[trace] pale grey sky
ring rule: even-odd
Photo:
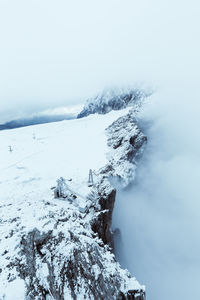
[[[140,83],[157,86],[158,92],[149,113],[150,119],[156,123],[148,130],[149,146],[146,161],[139,173],[142,179],[136,189],[129,200],[134,200],[133,209],[123,203],[117,226],[123,221],[125,232],[129,233],[126,243],[129,256],[129,268],[148,288],[148,296],[150,300],[168,299],[169,283],[173,294],[170,299],[189,299],[188,294],[197,298],[199,294],[200,266],[198,253],[200,252],[199,236],[199,177],[200,163],[199,159],[200,145],[199,141],[200,115],[199,95],[200,61],[199,57],[200,49],[200,0],[100,0],[0,0],[0,122],[19,117],[48,108],[82,102],[98,90],[111,85],[122,85]],[[138,227],[138,220],[141,220],[142,235],[135,248],[131,235]],[[132,254],[133,249],[139,253],[136,267]],[[144,220],[137,214],[138,210],[143,212]],[[180,235],[180,243],[176,244],[176,237]],[[154,274],[159,263],[158,274]],[[190,258],[194,265],[187,263]],[[145,248],[144,241],[149,242]],[[134,212],[137,218],[132,218]],[[161,237],[154,238],[161,233]],[[171,214],[174,219],[171,223]],[[173,211],[178,206],[178,211]],[[171,246],[172,252],[168,251]]]
[[[161,1],[157,0],[103,0],[99,1],[91,0],[57,0],[0,0],[0,117],[1,121],[11,117],[17,117],[30,112],[51,107],[75,103],[83,100],[105,86],[143,82],[160,87],[170,85],[178,80],[185,88],[185,83],[194,84],[199,75],[199,55],[200,51],[199,38],[200,32],[199,10],[200,6],[197,0],[186,1],[176,0]]]

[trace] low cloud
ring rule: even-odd
[[[157,0],[144,0],[140,1],[130,0],[121,1],[117,0],[103,0],[97,3],[91,0],[79,1],[68,1],[62,0],[58,3],[52,0],[17,0],[0,1],[0,32],[1,38],[0,61],[0,117],[1,123],[7,120],[26,116],[31,113],[39,112],[47,109],[81,103],[105,87],[123,85],[148,84],[161,88],[176,84],[177,80],[183,82],[183,88],[189,89],[188,82],[199,78],[198,60],[199,56],[199,17],[198,13],[200,4],[197,0],[190,1],[172,0],[165,2]]]
[[[12,0],[0,2],[0,31],[1,39],[0,62],[0,123],[43,111],[82,103],[101,89],[114,85],[130,85],[147,83],[151,86],[156,87],[158,91],[143,113],[141,124],[144,128],[149,140],[145,154],[138,168],[137,180],[130,190],[121,192],[118,197],[115,211],[114,224],[121,229],[123,245],[119,250],[120,259],[142,283],[146,283],[149,300],[158,300],[198,298],[199,271],[200,267],[199,256],[199,203],[198,198],[200,138],[199,133],[200,124],[199,93],[200,64],[199,57],[200,50],[199,35],[199,1],[195,0],[190,1],[126,0],[95,1],[91,0],[80,1],[26,0]]]
[[[116,240],[117,255],[123,266],[128,268],[139,281],[147,285],[147,295],[149,300],[187,299],[198,298],[199,293],[200,267],[200,224],[199,213],[200,209],[199,196],[200,161],[199,157],[200,149],[200,134],[198,130],[200,123],[199,117],[200,107],[196,94],[183,93],[183,89],[177,90],[170,99],[166,94],[159,93],[152,98],[152,102],[147,105],[140,119],[140,125],[148,136],[148,144],[142,160],[139,164],[136,181],[126,190],[119,192],[114,213],[114,226],[121,229],[121,240]]]

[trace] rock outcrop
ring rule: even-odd
[[[63,199],[65,206],[55,202],[55,198],[38,202],[38,210],[43,212],[37,219],[38,223],[31,229],[25,228],[19,217],[7,222],[10,229],[8,236],[9,242],[5,252],[0,254],[4,257],[0,272],[0,280],[6,279],[12,281],[19,277],[25,282],[26,300],[67,300],[71,299],[78,300],[86,299],[95,300],[133,299],[129,291],[137,292],[144,296],[144,287],[139,284],[136,279],[131,277],[128,271],[121,268],[112,252],[113,244],[111,227],[116,191],[111,182],[110,178],[118,178],[125,187],[134,177],[137,162],[143,151],[147,139],[138,127],[133,110],[126,115],[118,119],[106,129],[109,151],[107,165],[96,171],[96,180],[86,199],[86,209],[80,209],[78,195],[76,201],[68,201],[67,192]],[[125,96],[120,95],[121,102],[116,107],[121,108],[124,102],[136,101],[142,96],[131,93]],[[108,100],[108,108],[104,107],[102,111],[109,111],[112,106]],[[15,246],[13,252],[9,249],[11,242]],[[144,300],[142,295],[138,300]],[[32,204],[26,203],[27,207]]]
[[[142,133],[137,124],[137,121],[134,116],[134,113],[131,109],[128,114],[120,118],[107,128],[108,145],[111,149],[108,155],[108,164],[100,170],[100,174],[105,174],[113,178],[114,177],[118,178],[123,186],[127,185],[134,180],[137,162],[142,154],[147,141],[147,137]]]
[[[108,89],[103,92],[95,97],[96,98],[88,99],[88,100],[82,111],[79,113],[78,118],[82,118],[88,116],[88,115],[97,113],[100,114],[105,114],[113,110],[119,110],[127,107],[130,106],[134,107],[134,110],[137,111],[139,110],[143,102],[143,101],[150,93],[147,92],[139,89],[128,89],[116,90]]]

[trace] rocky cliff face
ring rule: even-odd
[[[102,211],[93,213],[89,212],[85,216],[73,209],[73,211],[63,212],[58,211],[56,216],[55,212],[52,219],[48,217],[47,220],[53,224],[52,229],[47,231],[40,231],[36,228],[21,237],[19,256],[15,258],[12,267],[15,265],[21,277],[26,283],[26,299],[44,300],[49,299],[63,300],[70,299],[116,299],[119,291],[125,291],[131,287],[131,280],[134,287],[136,282],[128,273],[127,271],[121,270],[120,266],[115,262],[114,255],[110,252],[109,248],[100,238],[100,234],[95,234],[90,223],[96,218],[103,223],[98,222],[100,231],[103,235],[102,238],[108,238],[107,234],[103,232],[103,227],[107,219],[99,219],[99,214],[105,214]],[[94,215],[91,220],[88,215]],[[93,210],[92,205],[89,210]]]
[[[119,179],[125,187],[133,179],[138,159],[142,153],[147,139],[138,127],[132,111],[118,119],[106,129],[109,151],[107,164],[96,172],[96,180],[85,199],[79,199],[79,194],[75,192],[76,201],[67,196],[62,202],[57,202],[53,199],[48,199],[38,202],[23,202],[24,211],[16,206],[16,210],[23,215],[26,209],[32,209],[33,205],[37,205],[38,213],[35,217],[35,226],[31,229],[24,226],[22,217],[4,220],[0,220],[2,224],[8,223],[8,234],[1,238],[6,246],[2,254],[0,277],[2,282],[6,281],[11,282],[19,278],[25,282],[25,300],[45,300],[54,299],[59,300],[104,299],[132,299],[129,290],[143,292],[144,288],[127,271],[122,269],[116,261],[112,250],[113,244],[112,240],[111,225],[116,192],[109,179],[114,177]],[[81,204],[84,200],[84,208]],[[12,250],[10,244],[14,245]]]
[[[144,147],[147,141],[147,137],[142,133],[137,124],[134,114],[133,110],[131,110],[127,115],[122,117],[117,120],[111,125],[106,129],[108,138],[108,145],[111,149],[108,156],[108,164],[100,170],[100,174],[107,174],[107,176],[114,177],[118,178],[123,186],[127,185],[134,180],[137,163],[138,160],[143,153]]]

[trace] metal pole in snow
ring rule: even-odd
[[[88,185],[91,186],[94,184],[92,171],[90,168],[89,172],[89,176]]]

